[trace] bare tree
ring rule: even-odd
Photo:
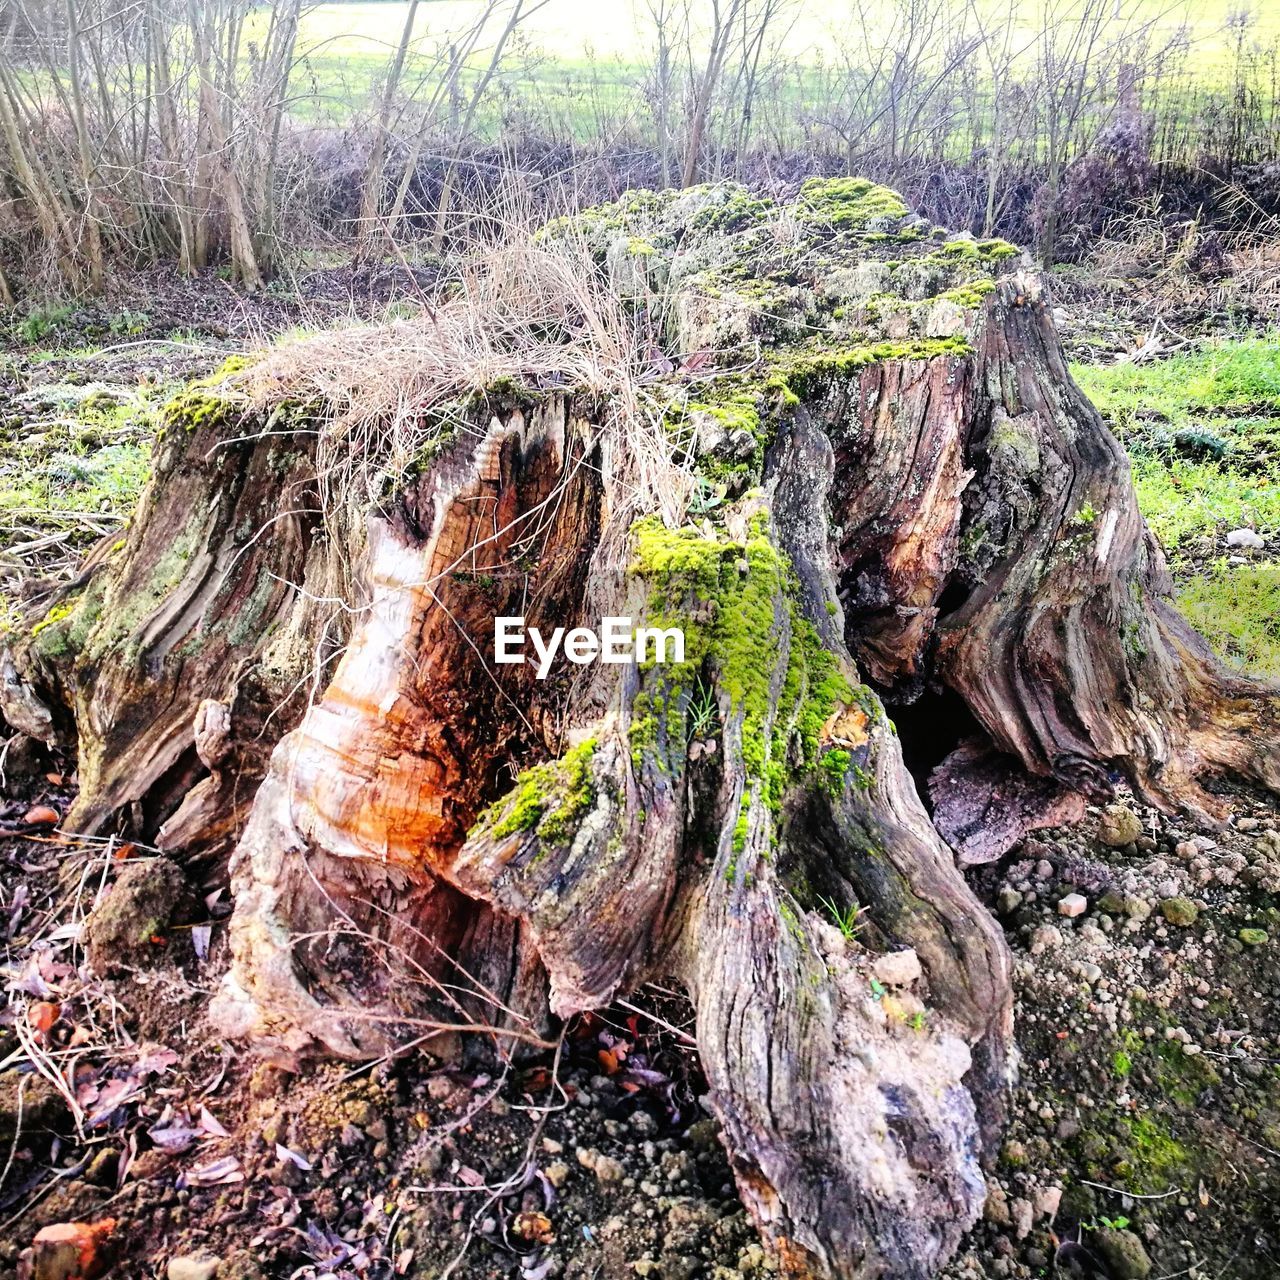
[[[687,188],[698,180],[704,138],[714,99],[719,87],[735,26],[750,0],[711,0],[712,15],[706,59],[699,73],[693,73],[691,56],[691,101],[680,184]]]
[[[383,176],[392,110],[411,43],[419,7],[419,0],[410,0],[399,40],[384,80],[363,185],[358,234],[358,254],[365,256],[378,232],[383,198]]]

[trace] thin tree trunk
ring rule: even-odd
[[[0,129],[3,133],[17,180],[30,202],[45,240],[55,254],[62,276],[75,288],[83,288],[84,276],[78,253],[78,242],[68,219],[66,208],[59,200],[39,160],[29,155],[20,130],[12,78],[7,68],[0,61]]]
[[[251,292],[266,285],[256,257],[253,234],[242,185],[231,153],[230,146],[213,80],[210,59],[213,33],[208,24],[202,22],[193,0],[189,10],[194,54],[198,77],[199,114],[209,150],[208,158],[216,187],[226,212],[233,275]]]
[[[182,175],[185,165],[169,58],[167,33],[162,20],[162,6],[155,0],[149,0],[146,17],[150,50],[149,67],[155,83],[157,127],[167,170],[161,185],[170,201],[178,246],[178,266],[183,275],[192,275],[204,262],[203,255],[199,252],[192,208],[193,190]]]
[[[681,180],[682,187],[692,186],[698,179],[703,142],[712,102],[718,88],[733,18],[739,0],[730,0],[732,7],[729,13],[722,17],[719,0],[712,0],[715,15],[711,46],[705,66],[696,90],[690,120]]]
[[[381,235],[381,214],[383,199],[383,178],[389,134],[388,128],[394,99],[398,89],[413,32],[420,0],[412,0],[408,6],[401,36],[386,77],[370,147],[370,155],[362,190],[357,245],[357,257],[368,257]]]
[[[463,119],[454,138],[452,151],[443,177],[435,215],[431,244],[434,252],[440,252],[444,245],[458,167],[463,147],[469,137],[476,113],[493,78],[499,69],[506,44],[521,22],[545,5],[550,0],[539,0],[526,10],[526,0],[515,0],[511,12],[497,41],[484,73],[472,90]]]
[[[97,181],[86,119],[80,57],[80,38],[75,0],[66,0],[68,59],[68,74],[77,142],[77,151],[83,194],[83,211],[85,254],[88,263],[89,285],[94,292],[101,291],[104,269],[102,240],[96,191]]]

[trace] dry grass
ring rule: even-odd
[[[611,523],[626,527],[637,512],[658,510],[670,524],[682,520],[694,483],[662,425],[664,403],[645,389],[652,364],[642,321],[613,290],[585,244],[566,236],[543,244],[525,224],[513,223],[492,250],[466,255],[435,305],[423,301],[420,316],[326,332],[276,346],[230,383],[263,418],[286,400],[326,406],[317,452],[322,502],[327,514],[373,507],[439,440],[455,431],[474,430],[467,417],[476,394],[514,384],[538,391],[566,389],[583,403],[598,406],[599,426],[610,446]]]
[[[1113,220],[1106,235],[1094,242],[1085,261],[1089,275],[1099,280],[1141,280],[1143,297],[1159,311],[1197,307],[1209,314],[1245,304],[1260,313],[1280,311],[1280,219],[1264,216],[1244,193],[1233,187],[1224,199],[1236,208],[1239,222],[1249,224],[1249,230],[1209,231],[1197,220],[1171,222],[1165,217],[1159,196],[1138,203],[1130,214]],[[1210,244],[1210,237],[1223,252],[1225,273],[1197,271],[1199,260]]]

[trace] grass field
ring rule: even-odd
[[[647,110],[642,89],[655,47],[654,29],[644,0],[549,0],[521,26],[505,48],[500,74],[474,123],[480,135],[495,137],[504,121],[535,117],[546,131],[592,142],[624,134]],[[301,118],[344,121],[381,81],[402,32],[408,5],[391,3],[322,3],[304,13],[298,45],[303,71],[295,80],[294,112]],[[777,25],[766,60],[786,70],[769,93],[780,94],[796,121],[823,119],[832,93],[823,70],[861,62],[854,33],[860,12],[881,38],[897,40],[893,0],[863,0],[861,10],[853,3],[798,3]],[[1148,14],[1157,27],[1147,46],[1160,49],[1180,31],[1186,34],[1187,50],[1177,90],[1230,88],[1238,32],[1228,24],[1233,14],[1248,13],[1246,42],[1270,50],[1280,41],[1280,4],[1262,0],[1208,0],[1194,7],[1169,5],[1160,0],[1117,0],[1117,12]],[[416,79],[439,83],[441,53],[475,25],[485,12],[481,0],[432,0],[419,6],[404,87],[412,90]],[[1076,0],[1010,0],[1022,8],[1025,30],[1017,42],[1033,50],[1038,18],[1049,4],[1056,19],[1069,31]],[[477,42],[465,78],[475,78],[487,64],[502,24],[498,14]],[[972,144],[961,125],[955,141],[962,153]],[[264,28],[269,10],[263,8],[247,34]],[[698,59],[706,33],[694,27],[693,41]],[[679,55],[684,36],[675,30],[669,34]],[[710,5],[693,6],[701,22]],[[420,102],[430,97],[430,86],[417,95]],[[803,146],[803,132],[790,143]]]
[[[1226,342],[1144,365],[1076,366],[1072,373],[1118,433],[1130,453],[1139,506],[1169,555],[1181,610],[1226,658],[1257,674],[1280,677],[1280,348],[1280,335]],[[1228,530],[1249,527],[1266,537],[1267,549],[1233,558],[1224,540]]]
[[[593,58],[633,63],[653,37],[645,6],[635,0],[550,0],[520,28],[529,44],[555,61],[571,65]],[[310,8],[303,21],[300,46],[313,48],[315,57],[327,59],[383,58],[399,38],[408,5],[401,3],[329,3]],[[1151,15],[1169,33],[1184,25],[1195,47],[1198,66],[1207,73],[1215,60],[1228,54],[1233,39],[1227,21],[1241,11],[1252,17],[1250,36],[1268,45],[1280,37],[1280,5],[1268,0],[1208,0],[1186,7],[1147,0]],[[853,4],[820,2],[797,4],[780,49],[787,56],[808,62],[831,57],[833,46],[846,38],[855,9]],[[471,26],[482,8],[478,0],[434,0],[419,7],[416,37],[426,45]],[[889,29],[892,0],[872,0],[864,9],[876,26]],[[1030,30],[1042,6],[1023,2]],[[1070,13],[1067,5],[1055,5],[1055,12]]]

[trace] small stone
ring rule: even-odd
[[[91,1185],[105,1187],[114,1186],[118,1161],[118,1154],[114,1149],[107,1147],[99,1150],[83,1174],[83,1180]]]
[[[1140,1238],[1131,1231],[1102,1227],[1092,1234],[1091,1241],[1116,1280],[1146,1280],[1152,1270],[1152,1263]]]
[[[1242,832],[1251,832],[1256,830],[1260,824],[1258,818],[1248,817],[1238,818],[1235,824],[1236,829]]]
[[[1052,950],[1061,946],[1063,941],[1062,934],[1054,925],[1041,925],[1035,929],[1031,935],[1029,950],[1032,955],[1038,955],[1047,950]]]
[[[1246,927],[1239,930],[1237,936],[1241,942],[1248,946],[1262,946],[1269,940],[1269,935],[1266,930],[1253,927]]]
[[[128,862],[116,882],[91,910],[84,926],[85,949],[91,966],[98,975],[106,975],[123,966],[143,965],[165,954],[171,925],[190,921],[199,906],[190,882],[179,866],[167,857]]]
[[[1100,817],[1097,834],[1100,842],[1110,848],[1122,848],[1134,842],[1142,832],[1142,823],[1138,816],[1128,806],[1121,804],[1114,804],[1106,807]]]
[[[1024,898],[1022,893],[1012,888],[1005,888],[998,893],[996,903],[998,913],[1002,915],[1011,915],[1022,903]]]
[[[1152,905],[1145,900],[1136,896],[1127,896],[1124,902],[1124,914],[1134,921],[1142,921],[1148,919],[1152,913]]]
[[[113,1218],[93,1223],[63,1223],[46,1226],[35,1235],[33,1242],[33,1280],[92,1280],[107,1273],[112,1263],[108,1243],[117,1223]]]
[[[643,1137],[651,1137],[657,1135],[659,1128],[657,1121],[646,1111],[638,1110],[629,1117],[628,1123],[633,1131]]]
[[[547,1179],[553,1187],[558,1189],[564,1186],[571,1174],[570,1166],[563,1161],[556,1161],[546,1166],[543,1171]]]
[[[1198,917],[1198,908],[1191,900],[1183,896],[1174,896],[1162,900],[1160,904],[1160,911],[1166,921],[1170,924],[1180,927],[1188,927],[1194,924]]]
[[[1266,540],[1252,529],[1241,528],[1230,531],[1226,536],[1225,541],[1227,546],[1232,548],[1261,549],[1265,547]]]
[[[195,1254],[176,1257],[170,1260],[167,1269],[168,1280],[214,1280],[221,1262],[219,1257],[206,1254]]]
[[[916,951],[909,948],[904,950],[885,953],[877,957],[872,966],[872,971],[875,978],[885,985],[900,986],[907,986],[919,979],[923,973]]]
[[[1083,914],[1087,907],[1087,899],[1079,893],[1071,893],[1060,899],[1057,905],[1058,914],[1068,918],[1074,918]]]
[[[1031,1202],[1025,1199],[1017,1199],[1012,1204],[1011,1213],[1015,1238],[1021,1240],[1030,1234],[1034,1220],[1034,1208]]]
[[[1004,1227],[1008,1227],[1012,1221],[1006,1192],[999,1183],[992,1182],[988,1183],[988,1192],[984,1207],[984,1218],[995,1225]]]
[[[1058,1211],[1063,1194],[1062,1187],[1049,1187],[1042,1190],[1037,1196],[1035,1204],[1035,1215],[1037,1219],[1046,1219],[1052,1222]]]
[[[594,1149],[586,1149],[578,1148],[575,1153],[578,1162],[584,1167],[593,1172],[600,1182],[621,1182],[626,1175],[626,1169],[619,1160],[605,1155]]]
[[[1125,896],[1115,888],[1108,888],[1097,901],[1097,908],[1100,912],[1114,916],[1124,913],[1125,901]]]

